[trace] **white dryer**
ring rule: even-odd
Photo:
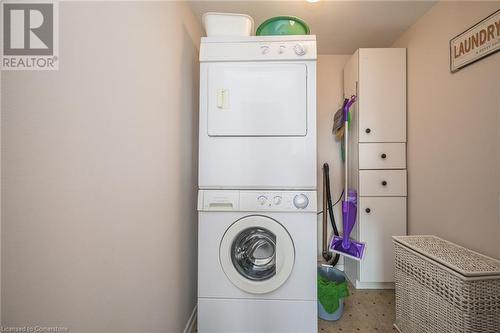
[[[249,37],[202,37],[200,51],[200,107],[199,130],[199,189],[316,189],[316,36],[253,36]]]
[[[198,331],[202,333],[209,332],[317,332],[316,247],[316,191],[235,191],[201,190],[199,194],[198,207],[199,211],[198,276]]]

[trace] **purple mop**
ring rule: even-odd
[[[330,246],[331,251],[351,258],[357,260],[361,260],[364,254],[365,244],[354,240],[349,237],[354,227],[356,221],[357,203],[357,191],[348,188],[348,165],[349,161],[348,156],[348,121],[349,109],[356,100],[356,96],[354,94],[350,99],[345,101],[343,110],[344,130],[345,171],[345,182],[344,201],[342,202],[343,230],[343,237],[337,236],[333,236]]]

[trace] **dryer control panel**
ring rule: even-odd
[[[263,36],[227,37],[202,37],[200,47],[200,62],[227,61],[292,61],[317,60],[316,39],[315,35],[281,35],[279,36]]]
[[[198,197],[198,210],[203,211],[272,211],[295,212],[316,212],[317,208],[316,191],[250,191],[212,190],[200,190]]]

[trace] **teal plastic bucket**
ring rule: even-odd
[[[341,283],[346,281],[345,273],[331,266],[326,266],[320,265],[317,269],[317,273],[322,277],[330,281],[333,281],[337,283]],[[318,314],[319,318],[329,321],[336,321],[340,319],[343,313],[344,307],[344,300],[342,297],[339,301],[339,307],[336,311],[332,313],[328,313],[321,304],[318,299]]]

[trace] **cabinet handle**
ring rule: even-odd
[[[381,155],[380,157],[383,159],[386,159],[387,155],[384,153],[382,154]]]
[[[366,208],[365,211],[368,215],[371,211],[371,209],[370,208]]]
[[[381,182],[382,186],[386,186],[387,184],[387,180],[386,182],[385,180]]]
[[[365,131],[368,135],[371,131],[371,129],[370,128],[366,128]]]

